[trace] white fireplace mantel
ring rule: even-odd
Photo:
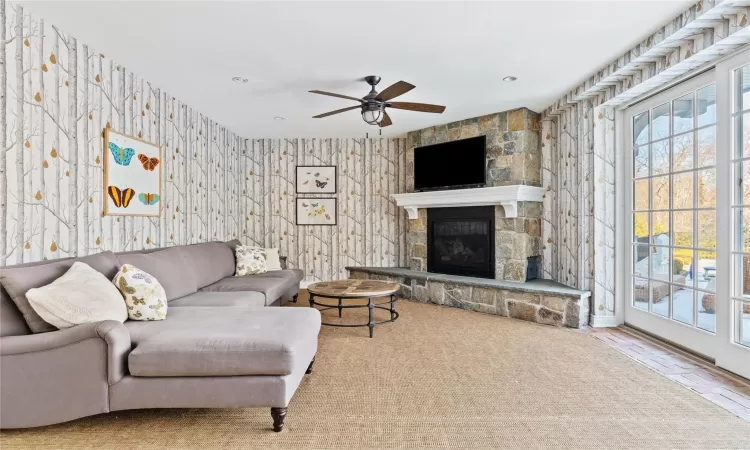
[[[518,202],[541,202],[545,192],[545,188],[523,185],[504,186],[424,192],[396,194],[392,195],[398,206],[404,207],[407,212],[409,219],[418,219],[418,208],[463,207],[476,206],[503,205],[506,218],[516,218],[518,213],[517,208]]]

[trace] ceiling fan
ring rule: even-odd
[[[308,91],[312,93],[336,97],[357,101],[359,105],[349,107],[313,116],[313,118],[321,118],[356,109],[361,109],[363,120],[369,124],[384,127],[391,126],[392,122],[386,111],[387,107],[419,112],[442,113],[446,107],[440,105],[406,102],[390,102],[390,100],[412,90],[416,86],[403,81],[398,81],[381,92],[376,91],[375,87],[382,79],[378,76],[368,76],[363,79],[371,86],[371,91],[361,99],[349,96],[317,90]]]

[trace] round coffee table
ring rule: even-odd
[[[315,283],[308,286],[310,307],[321,306],[320,312],[331,309],[338,309],[338,316],[342,317],[342,310],[346,308],[369,308],[368,324],[337,324],[322,322],[322,325],[342,327],[369,327],[370,338],[372,338],[374,326],[395,321],[400,316],[395,310],[394,304],[397,299],[395,294],[399,288],[399,284],[391,282],[372,280],[356,280],[350,279]],[[386,310],[390,312],[390,319],[377,322],[373,321],[373,313],[375,308]],[[368,305],[343,305],[343,299],[363,299],[368,298]],[[338,305],[319,303],[313,300],[318,297],[338,299]],[[373,298],[390,296],[390,301],[386,302],[374,303]],[[389,303],[389,307],[381,306]]]

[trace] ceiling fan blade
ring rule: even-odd
[[[429,104],[420,103],[402,102],[391,102],[387,105],[393,108],[414,111],[420,112],[437,113],[441,113],[445,111],[445,106]]]
[[[358,102],[363,103],[363,99],[348,96],[324,91],[316,90],[311,90],[308,92],[329,96],[353,100]]]
[[[391,119],[387,113],[387,112],[384,111],[382,120],[381,121],[379,124],[380,128],[385,127],[392,125],[392,123]]]
[[[381,92],[377,95],[376,99],[382,101],[386,101],[392,99],[401,95],[413,89],[415,86],[409,83],[402,81],[398,81]]]
[[[312,117],[315,118],[322,118],[333,115],[351,110],[358,109],[362,107],[358,105],[355,106],[353,106],[332,111],[314,116]]]

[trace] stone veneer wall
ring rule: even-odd
[[[589,292],[574,296],[557,295],[549,293],[522,292],[494,287],[483,287],[467,284],[371,273],[349,267],[350,279],[365,279],[391,281],[399,284],[400,288],[397,294],[399,298],[460,308],[483,313],[508,317],[546,325],[580,328],[587,326],[589,310]]]
[[[525,108],[515,110],[493,114],[409,132],[407,136],[406,163],[406,192],[414,192],[414,148],[478,136],[486,135],[487,163],[487,186],[522,185],[541,186],[541,155],[539,141],[540,115]],[[541,203],[528,202],[519,205],[517,218],[507,219],[502,206],[496,206],[495,267],[495,279],[525,282],[527,257],[541,255]],[[427,211],[420,208],[418,219],[407,221],[406,254],[409,268],[413,270],[426,271]]]

